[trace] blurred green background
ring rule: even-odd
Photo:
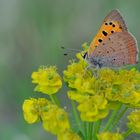
[[[75,48],[80,49],[82,44],[85,42],[90,42],[98,30],[103,19],[109,11],[115,8],[120,10],[127,23],[129,29],[137,39],[139,45],[140,43],[140,0],[70,0],[0,0],[0,140],[56,140],[56,138],[46,133],[42,128],[41,124],[28,125],[23,119],[22,110],[22,104],[25,98],[37,96],[39,97],[43,95],[33,93],[33,87],[30,76],[32,71],[36,70],[41,65],[56,65],[62,76],[62,70],[66,68],[69,59],[74,57],[74,53],[67,57],[63,56],[64,51],[59,48],[64,45],[67,48]],[[65,92],[62,89],[59,94],[62,98],[66,98]],[[137,140],[140,139],[134,136],[129,139]]]

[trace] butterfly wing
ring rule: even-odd
[[[136,41],[132,35],[128,32],[126,31],[124,32],[117,32],[111,35],[106,39],[97,47],[94,50],[92,54],[89,57],[90,64],[91,63],[95,65],[99,65],[101,67],[118,67],[129,64],[136,64],[138,60],[138,49]]]
[[[127,27],[124,20],[119,11],[120,10],[114,9],[116,10],[112,10],[105,18],[103,22],[104,23],[117,22],[119,26],[122,30],[123,31],[127,31]]]
[[[118,32],[127,31],[127,27],[123,19],[123,18],[118,10],[112,10],[105,18],[97,34],[91,43],[88,51],[88,55],[91,55],[95,48],[99,46],[101,42],[107,38],[109,38],[107,37],[116,32]]]

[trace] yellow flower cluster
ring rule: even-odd
[[[62,84],[61,78],[59,74],[57,73],[56,68],[55,66],[45,67],[43,66],[39,68],[37,72],[33,72],[31,78],[32,76],[32,83],[34,83],[38,85],[35,87],[35,91],[41,92],[45,94],[49,94],[50,95],[55,93],[61,88]]]
[[[81,59],[78,63],[74,62],[71,63],[71,65],[69,65],[67,70],[64,71],[64,79],[68,84],[68,85],[71,89],[72,90],[68,91],[68,97],[73,100],[77,101],[79,103],[78,108],[81,114],[80,115],[82,120],[85,121],[96,121],[105,117],[108,115],[108,102],[103,95],[103,94],[101,95],[97,94],[97,91],[95,86],[94,83],[96,83],[96,79],[94,75],[92,74],[93,72],[89,70],[86,71],[87,64],[83,61]]]
[[[123,136],[121,134],[117,133],[103,132],[98,135],[98,140],[124,140]]]
[[[24,117],[27,122],[31,124],[36,122],[40,119],[42,121],[44,129],[54,134],[57,134],[62,133],[68,129],[70,128],[70,126],[67,113],[64,111],[65,110],[58,107],[58,106],[52,103],[46,99],[44,98],[34,99],[36,98],[32,98],[24,101],[23,105],[23,109]]]
[[[129,128],[133,130],[132,131],[136,133],[140,133],[140,110],[136,110],[132,112],[131,112],[129,116],[128,117],[129,120],[128,125]]]
[[[104,92],[105,97],[110,101],[119,101],[132,107],[139,107],[140,105],[140,73],[134,69],[128,70],[120,69],[122,70],[114,71],[110,69],[102,69],[100,70],[99,71],[99,78],[98,80],[103,84],[102,88],[102,92]]]
[[[130,107],[140,107],[140,74],[137,70],[133,69],[129,70],[121,69],[116,71],[108,68],[97,69],[99,70],[97,72],[94,68],[87,69],[88,64],[83,60],[81,59],[79,53],[78,55],[79,61],[77,62],[73,61],[72,60],[70,65],[68,65],[67,70],[64,71],[64,79],[68,86],[68,87],[72,90],[68,91],[68,97],[73,100],[74,100],[79,103],[78,108],[81,114],[81,119],[85,121],[95,121],[99,119],[103,118],[107,116],[110,104],[114,103],[118,104],[118,102],[120,102],[129,106]]]
[[[128,107],[139,108],[140,106],[140,73],[136,69],[126,70],[125,69],[115,70],[107,68],[97,69],[92,68],[88,69],[88,65],[84,59],[83,61],[82,55],[86,52],[82,52],[77,54],[78,62],[70,61],[70,64],[64,72],[64,80],[69,88],[69,90],[67,93],[69,98],[77,102],[77,109],[80,113],[81,120],[85,122],[89,122],[91,123],[85,123],[86,125],[80,126],[80,122],[79,117],[75,108],[75,104],[73,107],[74,114],[79,130],[76,131],[85,139],[89,139],[92,135],[92,129],[95,130],[95,135],[92,137],[98,137],[98,140],[123,140],[127,136],[129,131],[123,134],[123,136],[119,133],[112,133],[110,132],[117,122],[121,116],[125,112]],[[60,76],[57,72],[57,67],[51,66],[49,67],[41,67],[36,71],[32,73],[32,83],[36,84],[35,91],[50,95],[52,102],[44,98],[39,98],[37,99],[33,98],[25,100],[23,104],[23,109],[24,119],[30,124],[37,122],[41,120],[44,129],[49,132],[57,136],[57,140],[82,140],[79,135],[71,130],[68,115],[64,109],[59,107],[59,101],[54,94],[62,87],[62,81]],[[129,129],[136,133],[140,133],[140,110],[134,110],[128,117],[129,120],[128,125]],[[99,129],[101,123],[97,123],[97,121],[102,119],[106,117],[109,113],[110,109],[116,109],[112,114],[111,118],[108,122],[103,132],[101,134]],[[119,110],[123,103],[127,107],[123,110]],[[85,50],[88,44],[84,44]],[[117,112],[119,116],[115,118]],[[115,122],[113,125],[111,124],[114,120]],[[96,125],[92,126],[94,121]],[[89,132],[85,132],[83,130],[87,131],[89,128]]]
[[[38,70],[38,71],[32,73],[32,82],[36,84],[35,91],[41,92],[50,95],[52,98],[53,103],[50,101],[44,98],[37,98],[39,99],[32,98],[25,100],[22,107],[23,107],[23,109],[24,119],[30,124],[37,122],[40,120],[41,120],[43,127],[45,130],[55,135],[57,135],[58,139],[59,140],[81,140],[81,138],[75,133],[71,131],[68,115],[65,111],[65,110],[57,106],[55,103],[57,99],[57,97],[55,95],[51,96],[51,94],[53,94],[55,93],[61,88],[62,84],[61,78],[57,72],[55,67],[49,66],[51,67],[40,67]],[[53,96],[55,96],[56,98],[53,98]]]

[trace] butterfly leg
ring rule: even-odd
[[[98,72],[98,70],[101,68],[98,67],[94,67],[96,68],[92,69],[93,74],[95,78],[98,78],[99,77]]]
[[[89,65],[85,68],[83,76],[87,76],[86,75],[89,71],[87,70],[90,70],[91,66]]]
[[[85,77],[88,71],[89,72],[88,70],[91,70],[94,77],[97,78],[98,78],[98,70],[101,68],[93,65],[89,65],[85,68],[84,75]]]

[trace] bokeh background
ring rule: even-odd
[[[42,95],[33,92],[33,87],[30,76],[32,71],[36,70],[41,65],[55,65],[58,67],[60,74],[62,74],[62,70],[66,68],[69,59],[74,58],[74,53],[73,53],[66,57],[62,54],[65,53],[59,47],[64,46],[67,48],[74,48],[81,49],[81,45],[85,42],[89,43],[97,32],[103,19],[109,11],[115,8],[120,10],[127,23],[129,29],[137,39],[139,45],[140,43],[140,0],[71,0],[0,0],[0,140],[56,140],[56,138],[45,132],[40,124],[29,125],[24,121],[22,113],[22,104],[24,99],[37,96],[41,97]],[[60,99],[66,98],[65,88],[59,92]],[[133,136],[130,140],[140,140],[137,136]],[[65,101],[63,105],[68,103]],[[140,67],[138,63],[137,68]]]

